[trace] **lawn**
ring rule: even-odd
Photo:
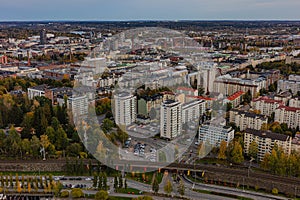
[[[152,184],[153,176],[156,173],[157,179],[159,184],[160,183],[161,183],[163,177],[163,173],[152,172],[148,172],[144,173],[130,173],[132,174],[128,173],[126,176],[127,178],[143,183],[148,184]]]
[[[139,194],[140,190],[134,188],[130,188],[124,189],[126,188],[121,188],[116,191],[119,193],[134,194]]]

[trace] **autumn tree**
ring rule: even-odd
[[[222,140],[220,144],[220,146],[218,155],[218,159],[224,160],[228,158],[226,156],[227,142],[223,140]]]

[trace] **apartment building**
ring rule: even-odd
[[[162,103],[161,108],[160,115],[160,137],[170,139],[172,139],[176,137],[181,134],[182,130],[182,105],[180,102],[172,100],[167,100]]]
[[[288,104],[289,104],[290,107],[300,108],[300,97],[296,97],[291,99],[290,99]]]
[[[229,113],[229,121],[236,124],[236,126],[240,128],[241,132],[242,131],[248,128],[249,128],[257,130],[260,130],[263,124],[267,124],[268,123],[268,119],[265,115],[257,114],[246,111],[236,109],[232,109]]]
[[[271,99],[266,96],[262,97],[260,97],[252,100],[251,103],[251,107],[256,110],[259,110],[261,114],[269,116],[271,116],[279,106],[283,105],[283,102],[279,100],[277,100]]]
[[[199,99],[189,102],[186,103],[182,105],[182,122],[183,124],[191,121],[196,120],[205,113],[205,104],[206,104],[204,100],[200,100]]]
[[[290,91],[295,95],[300,91],[300,76],[294,75],[290,75],[288,79],[289,80],[280,80],[278,81],[278,85],[277,92],[281,92]]]
[[[222,125],[222,124],[212,122],[208,122],[199,127],[199,135],[198,140],[199,142],[203,142],[208,145],[219,147],[221,142],[223,140],[227,142],[227,145],[234,137],[234,131],[232,128],[232,127]]]
[[[258,144],[258,154],[257,156],[258,160],[262,160],[264,157],[266,153],[271,153],[272,149],[276,143],[286,154],[290,155],[291,151],[292,138],[289,136],[281,134],[270,132],[272,131],[264,131],[251,129],[247,128],[245,131],[244,136],[244,151],[247,155],[249,151],[250,144],[254,141]]]
[[[300,126],[300,108],[294,107],[283,106],[279,106],[275,111],[275,118],[274,120],[280,123],[285,123],[287,124],[289,128],[296,128]]]
[[[124,125],[126,126],[131,124],[136,121],[137,110],[136,108],[137,102],[136,96],[126,92],[122,92],[124,93],[119,93],[115,95],[114,96],[114,103],[115,123],[118,125]]]

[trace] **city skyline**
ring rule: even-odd
[[[222,1],[218,0],[208,1],[204,1],[190,0],[186,1],[178,0],[173,1],[167,0],[161,1],[155,0],[150,2],[133,0],[123,1],[118,0],[108,1],[99,1],[91,0],[85,1],[81,0],[69,1],[60,1],[56,0],[49,2],[41,2],[36,0],[22,1],[18,0],[10,1],[5,0],[1,4],[2,10],[0,17],[0,21],[28,21],[75,20],[80,20],[84,21],[88,20],[95,21],[116,21],[120,20],[124,21],[139,20],[300,20],[300,14],[296,9],[300,6],[300,2],[296,0],[281,1],[277,0],[257,0],[253,1],[247,0],[230,0]]]

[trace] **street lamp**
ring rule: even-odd
[[[251,158],[248,169],[248,177],[249,179],[250,170],[252,161],[256,160],[252,157]]]

